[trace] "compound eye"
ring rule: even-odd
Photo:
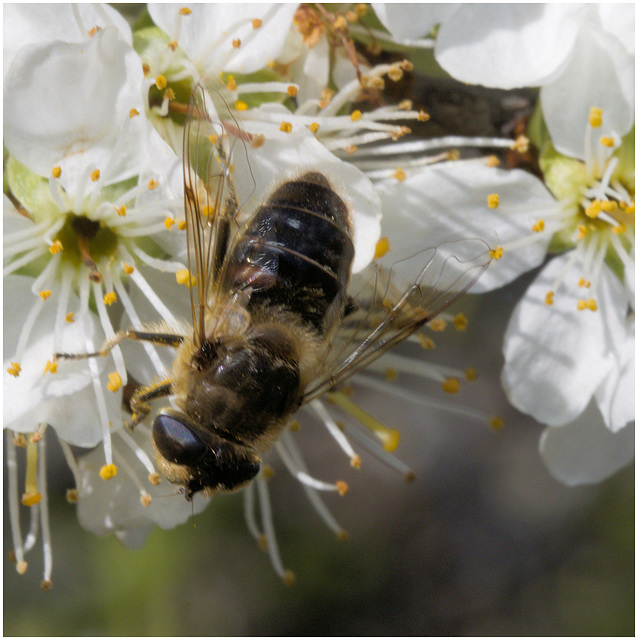
[[[206,451],[206,445],[193,432],[189,426],[176,417],[165,414],[158,414],[153,423],[153,438],[158,450],[162,456],[171,462],[183,465],[194,465]]]

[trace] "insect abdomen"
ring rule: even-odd
[[[241,239],[235,248],[227,271],[233,291],[251,286],[251,305],[261,309],[265,306],[275,306],[292,312],[322,334],[330,326],[335,314],[342,311],[354,252],[346,206],[320,173],[307,173],[299,179],[283,183],[254,215]]]

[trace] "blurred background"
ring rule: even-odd
[[[274,475],[269,484],[279,547],[285,567],[295,572],[297,582],[286,588],[244,526],[242,495],[216,496],[206,511],[173,530],[154,529],[142,550],[129,551],[112,538],[100,539],[80,529],[73,506],[65,502],[65,490],[74,484],[54,437],[48,440],[49,494],[54,563],[52,592],[41,592],[42,559],[39,545],[28,555],[29,571],[21,577],[6,558],[11,549],[6,496],[4,512],[4,634],[13,636],[78,635],[293,635],[465,635],[634,635],[634,466],[597,485],[569,488],[552,479],[538,456],[538,442],[543,427],[508,405],[499,382],[502,337],[513,308],[535,274],[531,273],[499,291],[477,297],[467,296],[453,309],[467,314],[471,325],[461,334],[451,328],[435,336],[437,350],[418,353],[418,357],[463,368],[473,365],[479,377],[454,396],[444,394],[437,383],[410,379],[400,382],[430,397],[502,416],[506,426],[496,433],[485,424],[453,414],[410,406],[389,396],[358,391],[357,400],[385,424],[401,429],[402,439],[396,454],[416,472],[416,480],[410,484],[378,461],[362,453],[363,467],[356,472],[322,426],[302,418],[298,441],[312,475],[328,481],[345,480],[351,488],[345,497],[329,494],[324,500],[351,539],[339,542],[311,508],[300,486],[273,456]],[[409,96],[432,117],[417,135],[513,135],[522,129],[534,106],[536,93],[491,91],[456,83],[435,72],[426,79],[408,75],[384,98],[394,102]],[[508,165],[535,170],[533,154],[502,159]]]
[[[4,635],[595,635],[634,635],[634,466],[598,485],[568,489],[550,477],[536,450],[542,427],[508,407],[497,380],[501,362],[500,343],[507,318],[527,282],[520,281],[502,290],[478,297],[467,296],[458,306],[471,318],[467,332],[436,334],[437,350],[421,354],[439,362],[476,365],[479,377],[454,396],[444,395],[435,383],[423,386],[426,394],[502,415],[506,425],[499,433],[473,421],[392,401],[391,396],[364,398],[363,405],[388,425],[401,427],[402,439],[396,454],[414,469],[417,479],[410,484],[365,453],[362,468],[356,472],[322,427],[303,420],[298,440],[312,474],[325,480],[345,479],[351,487],[345,498],[330,493],[325,500],[351,539],[338,542],[309,505],[300,486],[272,456],[276,472],[270,483],[276,530],[284,565],[296,573],[296,583],[286,588],[245,528],[241,495],[217,496],[203,513],[173,531],[154,530],[143,548],[131,552],[112,538],[100,539],[82,530],[63,494],[73,481],[51,437],[50,502],[54,556],[53,591],[40,591],[42,563],[37,546],[30,554],[28,574],[20,577],[7,559],[4,563]],[[5,559],[11,549],[5,499]]]

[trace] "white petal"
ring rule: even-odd
[[[304,44],[302,44],[304,54],[292,65],[291,70],[292,77],[298,85],[298,100],[299,104],[303,104],[306,100],[320,100],[322,90],[328,86],[329,72],[329,48],[327,38],[321,38],[313,47],[309,48]]]
[[[181,27],[178,38],[179,44],[204,75],[213,76],[223,70],[244,73],[254,72],[267,66],[268,62],[274,61],[283,50],[297,5],[293,3],[280,4],[206,3],[190,5],[191,15],[181,17]],[[155,23],[171,37],[177,36],[177,12],[184,5],[150,3],[149,11]],[[262,20],[261,26],[255,30],[252,25],[253,18]],[[239,47],[232,46],[235,39],[241,42]]]
[[[87,333],[98,346],[104,339],[90,317],[76,316],[76,323],[65,324],[59,344],[55,345],[54,332],[58,293],[55,289],[45,303],[32,331],[27,348],[20,363],[22,370],[18,378],[10,376],[6,371],[15,354],[21,330],[36,298],[30,290],[33,279],[22,276],[11,275],[4,279],[4,367],[3,378],[4,400],[4,426],[20,432],[32,431],[39,422],[51,424],[60,438],[78,446],[93,446],[101,440],[102,433],[93,390],[86,361],[59,361],[57,374],[43,374],[45,365],[58,350],[74,353],[86,353],[86,337]],[[118,411],[120,398],[110,393],[107,401],[109,412]],[[78,308],[79,302],[72,293],[69,300],[69,309]],[[101,371],[107,364],[101,358],[97,363]]]
[[[54,166],[62,166],[61,184],[68,190],[88,168],[105,170],[122,130],[126,126],[127,144],[120,152],[139,149],[135,141],[147,133],[144,117],[129,118],[129,110],[134,108],[143,113],[141,90],[143,75],[140,59],[131,47],[122,40],[115,29],[104,29],[84,44],[57,43],[26,47],[19,52],[5,81],[4,124],[5,144],[12,154],[35,173],[49,177]],[[123,179],[135,174],[140,167],[128,166],[123,174],[112,175],[113,181]]]
[[[434,26],[447,21],[460,5],[456,3],[437,4],[409,3],[371,3],[376,15],[387,30],[398,40],[414,39],[428,35]]]
[[[132,44],[132,33],[126,19],[115,9],[107,4],[77,3],[82,26],[76,21],[71,3],[63,4],[6,3],[3,7],[3,67],[5,76],[15,55],[20,48],[33,44],[43,44],[54,41],[82,43],[87,41],[89,37],[88,32],[95,27],[105,28],[111,26],[119,30],[126,42]]]
[[[383,222],[383,234],[402,241],[394,247],[399,252],[421,249],[438,245],[442,241],[469,238],[482,238],[491,248],[532,235],[531,227],[538,219],[540,213],[555,205],[552,196],[538,179],[521,170],[507,171],[487,167],[479,162],[457,162],[435,165],[408,176],[402,183],[392,179],[378,186],[384,213]],[[505,251],[502,259],[493,262],[471,291],[482,292],[501,286],[542,263],[550,238],[539,234],[536,240],[512,252]],[[490,209],[487,204],[487,196],[498,192],[500,203],[498,208]]]
[[[632,3],[606,3],[604,2],[591,5],[598,15],[598,19],[606,32],[615,35],[630,54],[635,55],[635,5]]]
[[[626,426],[628,422],[635,420],[635,331],[633,315],[628,323],[627,332],[614,366],[596,393],[596,400],[605,424],[611,431],[616,432]]]
[[[624,318],[626,311],[626,297],[618,280],[605,266],[596,294],[599,309],[595,312],[577,310],[577,300],[585,296],[577,285],[580,275],[577,267],[572,266],[554,297],[554,305],[545,304],[544,299],[569,257],[569,253],[552,259],[539,274],[515,309],[505,334],[503,348],[505,363],[502,375],[502,383],[510,402],[518,409],[533,416],[539,422],[553,426],[562,425],[576,419],[589,403],[593,394],[609,373],[621,348],[625,333]]]
[[[126,471],[119,457],[114,458],[119,473],[109,481],[102,480],[99,475],[100,468],[105,464],[103,451],[99,448],[81,458],[79,462],[81,477],[80,498],[78,504],[78,518],[82,527],[99,535],[114,533],[126,544],[137,547],[155,524],[163,528],[171,528],[186,521],[192,514],[201,512],[208,505],[208,499],[198,495],[191,504],[181,495],[171,495],[177,488],[163,480],[159,485],[152,485],[148,480],[148,471],[139,461],[129,447],[114,435],[113,443],[117,450],[132,469],[146,492],[154,498],[149,506],[143,506],[140,501],[140,491]],[[152,461],[154,456],[150,437],[139,430],[132,437]]]
[[[604,128],[608,131],[614,131],[621,137],[631,130],[634,121],[635,69],[634,57],[624,49],[619,40],[606,32],[594,29],[584,23],[581,28],[568,64],[559,77],[541,88],[541,103],[544,117],[555,147],[562,153],[584,159],[585,130],[591,107],[602,108]]]
[[[634,460],[635,436],[635,427],[632,423],[614,434],[606,427],[593,401],[584,413],[572,422],[559,427],[547,427],[541,436],[540,445],[540,453],[550,472],[560,481],[570,486],[595,483],[605,479]]]
[[[469,4],[461,6],[449,20],[443,23],[437,35],[435,50],[435,56],[440,65],[455,78],[468,83],[507,89],[524,86],[539,86],[551,79],[566,61],[575,40],[578,28],[575,13],[578,9],[570,5],[554,4],[499,4]]]

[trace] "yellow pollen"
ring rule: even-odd
[[[611,148],[615,147],[615,141],[613,137],[606,136],[602,136],[600,140],[601,145]]]
[[[290,570],[286,570],[283,575],[283,580],[284,586],[288,587],[293,585],[295,581],[295,574],[291,571]]]
[[[343,391],[327,393],[327,398],[346,411],[374,434],[381,442],[384,450],[391,452],[395,450],[399,444],[400,436],[399,432],[395,429],[389,429],[349,399]]]
[[[175,223],[175,221],[174,219],[170,217],[166,217],[164,221],[164,224],[167,229],[170,230]]]
[[[274,468],[268,464],[264,464],[262,467],[262,472],[264,476],[264,478],[268,480],[274,476],[275,472]]]
[[[414,67],[413,63],[406,59],[404,59],[400,64],[401,68],[405,71],[409,71],[408,72],[412,71]]]
[[[529,149],[529,138],[523,135],[519,135],[516,139],[512,146],[512,149],[522,154],[527,152]]]
[[[404,99],[398,104],[398,108],[401,110],[409,111],[411,110],[413,106],[413,102],[409,99]]]
[[[368,8],[367,4],[363,3],[360,3],[356,5],[355,10],[357,14],[359,17],[363,17],[367,12]]]
[[[149,190],[153,190],[156,189],[159,184],[157,180],[153,179],[151,179],[150,181],[149,179],[148,186],[147,184]]]
[[[417,116],[417,120],[421,122],[426,122],[430,120],[430,115],[424,111],[420,110]]]
[[[168,43],[168,47],[173,51],[175,51],[178,45],[177,41],[176,40],[172,40],[172,41]]]
[[[348,145],[345,149],[348,154],[352,154],[357,151],[358,147],[355,145]]]
[[[618,203],[615,201],[602,201],[601,204],[602,210],[606,212],[607,213],[615,213],[618,209]]]
[[[465,371],[465,377],[467,381],[472,381],[476,379],[477,375],[476,369],[473,367],[467,367]]]
[[[635,202],[630,203],[632,204],[625,204],[624,211],[629,215],[635,215]]]
[[[250,143],[252,148],[255,149],[259,148],[265,144],[266,138],[264,134],[252,134],[252,137]]]
[[[116,212],[118,216],[123,217],[126,215],[126,205],[122,205],[120,208],[114,207]]]
[[[344,481],[338,481],[336,482],[337,492],[338,492],[340,496],[344,496],[348,492],[349,488],[348,484]]]
[[[492,259],[497,261],[498,260],[502,258],[503,254],[503,248],[500,246],[498,246],[494,249],[490,250],[489,254]]]
[[[98,26],[95,26],[91,28],[87,33],[89,37],[92,37],[102,29]]]
[[[455,327],[458,331],[463,331],[467,328],[468,324],[468,320],[466,316],[462,313],[458,313],[453,320]]]
[[[385,372],[385,377],[386,381],[393,381],[397,379],[398,377],[398,373],[397,369],[393,368],[387,368]]]
[[[452,161],[456,161],[460,159],[460,151],[456,149],[452,149],[445,152],[445,156],[448,160]]]
[[[165,89],[166,88],[168,83],[166,77],[162,75],[158,75],[155,79],[155,84],[157,88],[161,91]]]
[[[233,49],[234,48],[239,48],[241,45],[241,40],[239,39],[234,39],[232,42]]]
[[[334,28],[339,30],[340,29],[345,29],[347,26],[347,22],[346,18],[342,15],[338,15],[333,24]]]
[[[256,29],[260,28],[261,27],[263,23],[261,19],[256,18],[254,19],[253,19],[251,23],[253,28]]]
[[[585,215],[590,218],[594,219],[598,217],[602,210],[602,202],[596,199],[589,204],[585,210]]]
[[[350,466],[355,469],[360,469],[362,464],[362,461],[359,455],[355,454],[351,459],[350,462]]]
[[[292,124],[289,122],[282,121],[280,125],[280,131],[288,133],[291,132],[292,128]]]
[[[235,80],[233,76],[231,74],[228,79],[227,84],[226,82],[226,87],[229,91],[233,91],[237,89],[237,85]]]
[[[152,501],[152,496],[145,492],[143,492],[140,496],[140,501],[143,506],[146,507],[150,506],[150,505]]]
[[[96,182],[100,177],[100,172],[98,168],[91,173],[90,178],[93,182]]]
[[[176,271],[176,280],[178,284],[182,284],[190,288],[195,285],[197,281],[196,277],[192,275],[188,269],[184,269]]]
[[[584,288],[588,288],[591,286],[591,282],[581,277],[579,280],[578,285],[578,287]]]
[[[73,323],[74,321],[74,312],[69,312],[65,317],[65,321],[68,323]]]
[[[56,361],[54,360],[53,362],[49,361],[48,360],[46,364],[43,371],[43,375],[47,373],[51,373],[53,374],[57,373],[58,365]]]
[[[41,300],[46,300],[50,297],[51,293],[51,291],[49,290],[44,290],[39,292],[39,296],[43,299]]]
[[[588,233],[588,232],[587,228],[583,225],[579,225],[577,226],[578,234],[577,239],[581,239],[585,237]]]
[[[582,299],[577,301],[577,308],[580,312],[587,309],[593,311],[597,311],[598,307],[595,298],[590,298],[588,299]]]
[[[497,431],[501,430],[504,426],[504,421],[501,417],[497,416],[493,416],[489,421],[489,425],[492,430]]]
[[[375,247],[375,251],[373,259],[377,259],[385,256],[390,249],[390,245],[389,241],[387,237],[381,237],[377,242]]]
[[[427,350],[432,350],[435,348],[435,344],[433,340],[428,336],[422,334],[418,334],[417,336],[419,344],[421,347]]]
[[[450,377],[440,384],[442,388],[446,393],[454,394],[460,391],[460,380],[455,377]]]
[[[548,291],[545,296],[545,300],[544,301],[546,305],[550,306],[554,304],[554,291]]]
[[[615,234],[622,234],[626,232],[627,230],[625,223],[620,223],[619,225],[612,227],[612,232]]]
[[[112,372],[108,374],[108,379],[109,381],[106,386],[108,390],[114,393],[118,391],[122,386],[122,380],[120,375],[116,372]]]
[[[500,161],[498,157],[494,155],[490,155],[487,159],[486,165],[490,168],[494,168],[499,166],[500,165]]]
[[[21,371],[21,367],[19,363],[15,362],[11,362],[9,368],[7,368],[7,372],[12,376],[15,377],[19,377],[19,375]]]
[[[23,448],[26,447],[27,443],[26,437],[21,433],[15,433],[13,438],[12,439],[12,443],[17,447]]]
[[[79,498],[79,492],[78,490],[74,488],[75,489],[67,489],[66,494],[66,498],[67,502],[71,504],[75,504],[78,502]]]
[[[351,113],[350,118],[352,122],[355,122],[361,120],[362,115],[360,110],[355,110]]]
[[[202,210],[202,215],[209,217],[210,216],[214,215],[215,211],[214,207],[209,206],[205,206]]]
[[[61,242],[62,241],[56,240],[50,245],[49,249],[50,253],[54,255],[62,251],[63,250],[63,246]]]
[[[145,76],[149,74],[150,72],[150,67],[147,63],[143,63],[142,66],[143,73]]]
[[[602,109],[596,107],[592,107],[590,110],[589,119],[589,123],[592,128],[598,128],[602,125],[602,121],[603,111]]]
[[[191,9],[185,6],[179,9],[179,15],[186,16],[190,15],[192,13]]]
[[[309,125],[309,129],[312,133],[316,133],[319,129],[320,125],[318,123],[314,122]]]
[[[155,486],[158,486],[161,482],[161,477],[159,473],[158,472],[154,472],[149,474],[148,479],[151,484]]]
[[[248,109],[248,105],[244,101],[238,100],[235,104],[235,108],[239,111],[244,111]]]
[[[289,87],[288,85],[287,91],[288,95],[294,98],[297,94],[298,93],[298,89],[296,86],[292,85],[290,85]]]
[[[488,207],[493,209],[498,207],[499,205],[499,197],[497,193],[492,193],[494,194],[489,194],[487,197],[487,201]]]
[[[99,474],[102,480],[109,480],[116,476],[118,472],[117,468],[115,464],[112,463],[107,465],[102,466],[99,472]]]
[[[357,22],[359,18],[359,17],[355,11],[347,11],[345,15],[346,18],[348,22]]]
[[[103,300],[104,304],[108,305],[109,306],[113,304],[113,303],[117,301],[117,296],[115,292],[111,291],[104,294]]]
[[[435,332],[442,332],[447,328],[447,323],[444,319],[439,317],[432,320],[428,325],[431,330]]]
[[[25,506],[33,506],[39,503],[42,497],[40,493],[36,491],[32,492],[26,492],[22,495],[21,502]]]
[[[55,178],[59,178],[61,174],[61,167],[57,166],[52,169],[52,176]]]
[[[17,562],[16,567],[17,572],[21,575],[25,574],[27,570],[27,566],[28,566],[26,561],[19,561],[21,562]]]
[[[186,229],[186,220],[182,219],[179,219],[177,222],[177,226],[178,230],[182,231]]]
[[[401,166],[398,166],[396,170],[392,176],[393,177],[400,182],[404,181],[405,180],[407,176],[405,171],[403,170]]]
[[[139,112],[137,109],[133,108],[129,110],[129,117],[132,118],[141,114]]]
[[[392,132],[391,137],[393,141],[397,141],[400,138],[411,133],[411,129],[406,126],[402,126],[397,129],[396,129]]]
[[[540,219],[537,223],[532,226],[532,230],[537,233],[544,231],[545,227],[545,223],[543,219]]]
[[[398,82],[403,77],[403,73],[402,69],[398,66],[395,66],[391,67],[387,74],[389,78],[393,81]]]

